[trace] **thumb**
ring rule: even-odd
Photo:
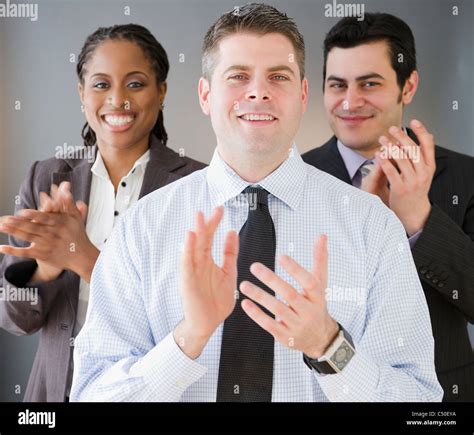
[[[76,204],[76,206],[79,211],[81,215],[82,220],[85,222],[87,216],[87,212],[88,208],[86,204],[82,201],[77,201]]]
[[[59,195],[62,207],[62,212],[68,214],[72,216],[76,216],[81,215],[74,201],[72,194],[70,190],[69,183],[61,183],[59,190]]]

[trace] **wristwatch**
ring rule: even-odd
[[[338,334],[331,344],[329,346],[324,355],[316,359],[312,359],[303,353],[303,359],[305,363],[310,369],[322,374],[333,374],[341,372],[355,354],[355,348],[351,337],[347,331],[338,323],[340,329]]]

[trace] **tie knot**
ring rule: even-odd
[[[361,173],[362,177],[364,177],[368,175],[371,171],[373,168],[374,162],[371,160],[366,160],[360,167],[359,169]]]
[[[246,196],[250,206],[257,204],[268,205],[268,196],[269,192],[262,188],[258,187],[249,186],[241,192]]]

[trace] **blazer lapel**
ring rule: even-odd
[[[93,157],[92,161],[82,158],[75,159],[71,158],[64,161],[70,166],[71,170],[67,172],[56,172],[52,174],[52,183],[59,185],[62,181],[67,181],[71,183],[71,192],[75,201],[83,201],[88,205],[90,196],[90,192],[92,180],[92,174],[91,170],[97,151],[95,146],[92,155]]]
[[[185,159],[180,158],[174,151],[168,148],[152,134],[150,142],[150,159],[147,165],[142,186],[139,197],[140,198],[170,183],[178,178],[172,172],[186,164]]]
[[[317,167],[322,170],[328,173],[349,184],[351,184],[351,180],[347,171],[346,167],[337,147],[337,140],[334,135],[328,142],[321,147],[324,150],[321,154]]]
[[[59,185],[62,181],[67,181],[71,183],[71,192],[75,201],[82,201],[89,205],[90,192],[91,188],[92,176],[91,168],[95,159],[97,150],[95,146],[92,154],[93,158],[92,161],[82,158],[73,158],[65,159],[66,163],[70,166],[70,171],[66,172],[56,172],[52,174],[52,183]],[[65,273],[66,290],[70,308],[71,328],[74,328],[74,324],[76,317],[78,302],[80,277],[71,271],[67,270]]]

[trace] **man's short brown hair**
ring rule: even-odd
[[[251,3],[243,6],[237,7],[221,16],[209,29],[205,36],[202,49],[202,73],[203,77],[210,81],[216,64],[216,52],[220,41],[229,35],[241,32],[246,32],[264,35],[271,33],[278,33],[287,37],[293,45],[295,52],[295,57],[299,67],[301,79],[305,77],[305,46],[304,39],[293,20],[272,6],[264,4]]]

